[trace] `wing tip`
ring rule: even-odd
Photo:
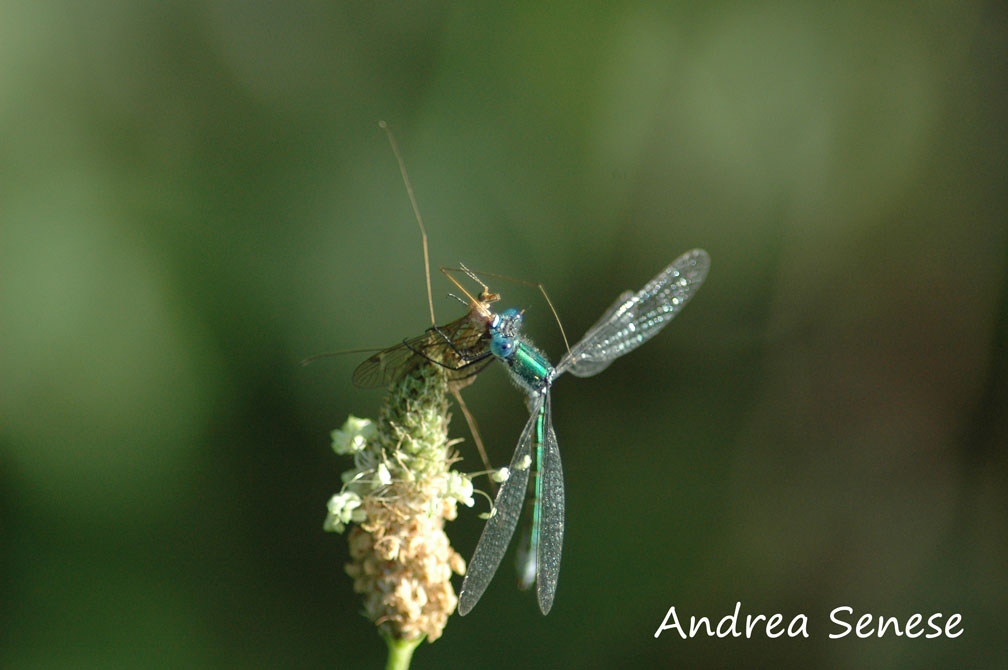
[[[458,598],[457,612],[461,616],[466,616],[476,605],[480,598],[481,594],[474,595],[469,591],[467,591],[464,583]]]

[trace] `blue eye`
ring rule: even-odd
[[[514,342],[513,338],[503,336],[496,334],[491,338],[490,347],[491,351],[496,357],[506,359],[510,355],[514,348]]]

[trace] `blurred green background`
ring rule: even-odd
[[[701,246],[712,254],[711,274],[695,300],[665,332],[594,379],[562,378],[554,391],[554,417],[566,472],[568,529],[556,605],[545,619],[506,563],[472,615],[452,618],[441,641],[418,649],[413,668],[581,667],[1005,667],[1008,551],[1008,261],[1007,12],[1000,2],[532,3],[493,10],[428,3],[49,2],[5,4],[0,29],[0,514],[2,557],[0,664],[6,667],[381,667],[385,653],[344,573],[346,538],[321,532],[326,503],[349,464],[329,450],[328,433],[351,413],[375,417],[382,393],[353,389],[349,377],[361,354],[297,365],[304,356],[335,349],[388,346],[429,326],[419,237],[390,148],[376,121],[386,119],[398,136],[428,228],[434,266],[458,264],[543,282],[575,340],[621,290],[637,288],[683,251]],[[745,613],[808,615],[809,640],[653,638],[667,610],[721,618],[740,600]],[[830,639],[829,611],[843,604],[878,616],[961,612],[965,633],[955,640]],[[528,413],[503,371],[492,366],[466,394],[497,464],[507,463]],[[563,345],[538,292],[503,283],[504,304],[525,307],[530,334],[556,361]],[[483,522],[465,509],[448,534],[468,559]],[[439,275],[433,291],[440,322],[462,313]],[[480,468],[461,419],[453,425],[468,471]]]

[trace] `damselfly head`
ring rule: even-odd
[[[520,311],[514,308],[508,308],[495,315],[490,327],[492,331],[502,337],[512,339],[517,336],[522,324],[524,310]]]

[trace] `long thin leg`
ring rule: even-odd
[[[412,208],[421,233],[427,293],[432,324],[436,323],[433,305],[431,283],[427,233],[426,232],[415,196],[413,188],[406,169],[405,164],[394,138],[386,122],[382,120],[378,124],[385,132],[397,161]]]
[[[452,388],[451,392],[462,412],[475,443],[484,467],[488,472],[492,470],[479,430],[474,418],[469,411],[466,404],[463,399],[460,392],[457,388]],[[491,486],[493,486],[493,480],[491,479]]]
[[[441,267],[440,270],[469,300],[471,306],[477,306],[486,318],[489,319],[494,315],[485,307],[485,303],[494,302],[500,299],[499,295],[489,291],[489,287],[481,281],[472,273],[467,270],[461,269]],[[464,272],[471,278],[481,285],[482,289],[479,299],[475,298],[450,272]]]
[[[461,364],[456,367],[437,360],[428,355],[412,342],[408,338],[403,340],[402,345],[418,356],[423,358],[430,362],[450,370],[456,371],[483,360],[492,355],[489,351],[481,352],[474,355],[455,346],[454,341],[438,327],[428,328],[428,332],[434,332],[441,337],[452,351],[462,362]]]

